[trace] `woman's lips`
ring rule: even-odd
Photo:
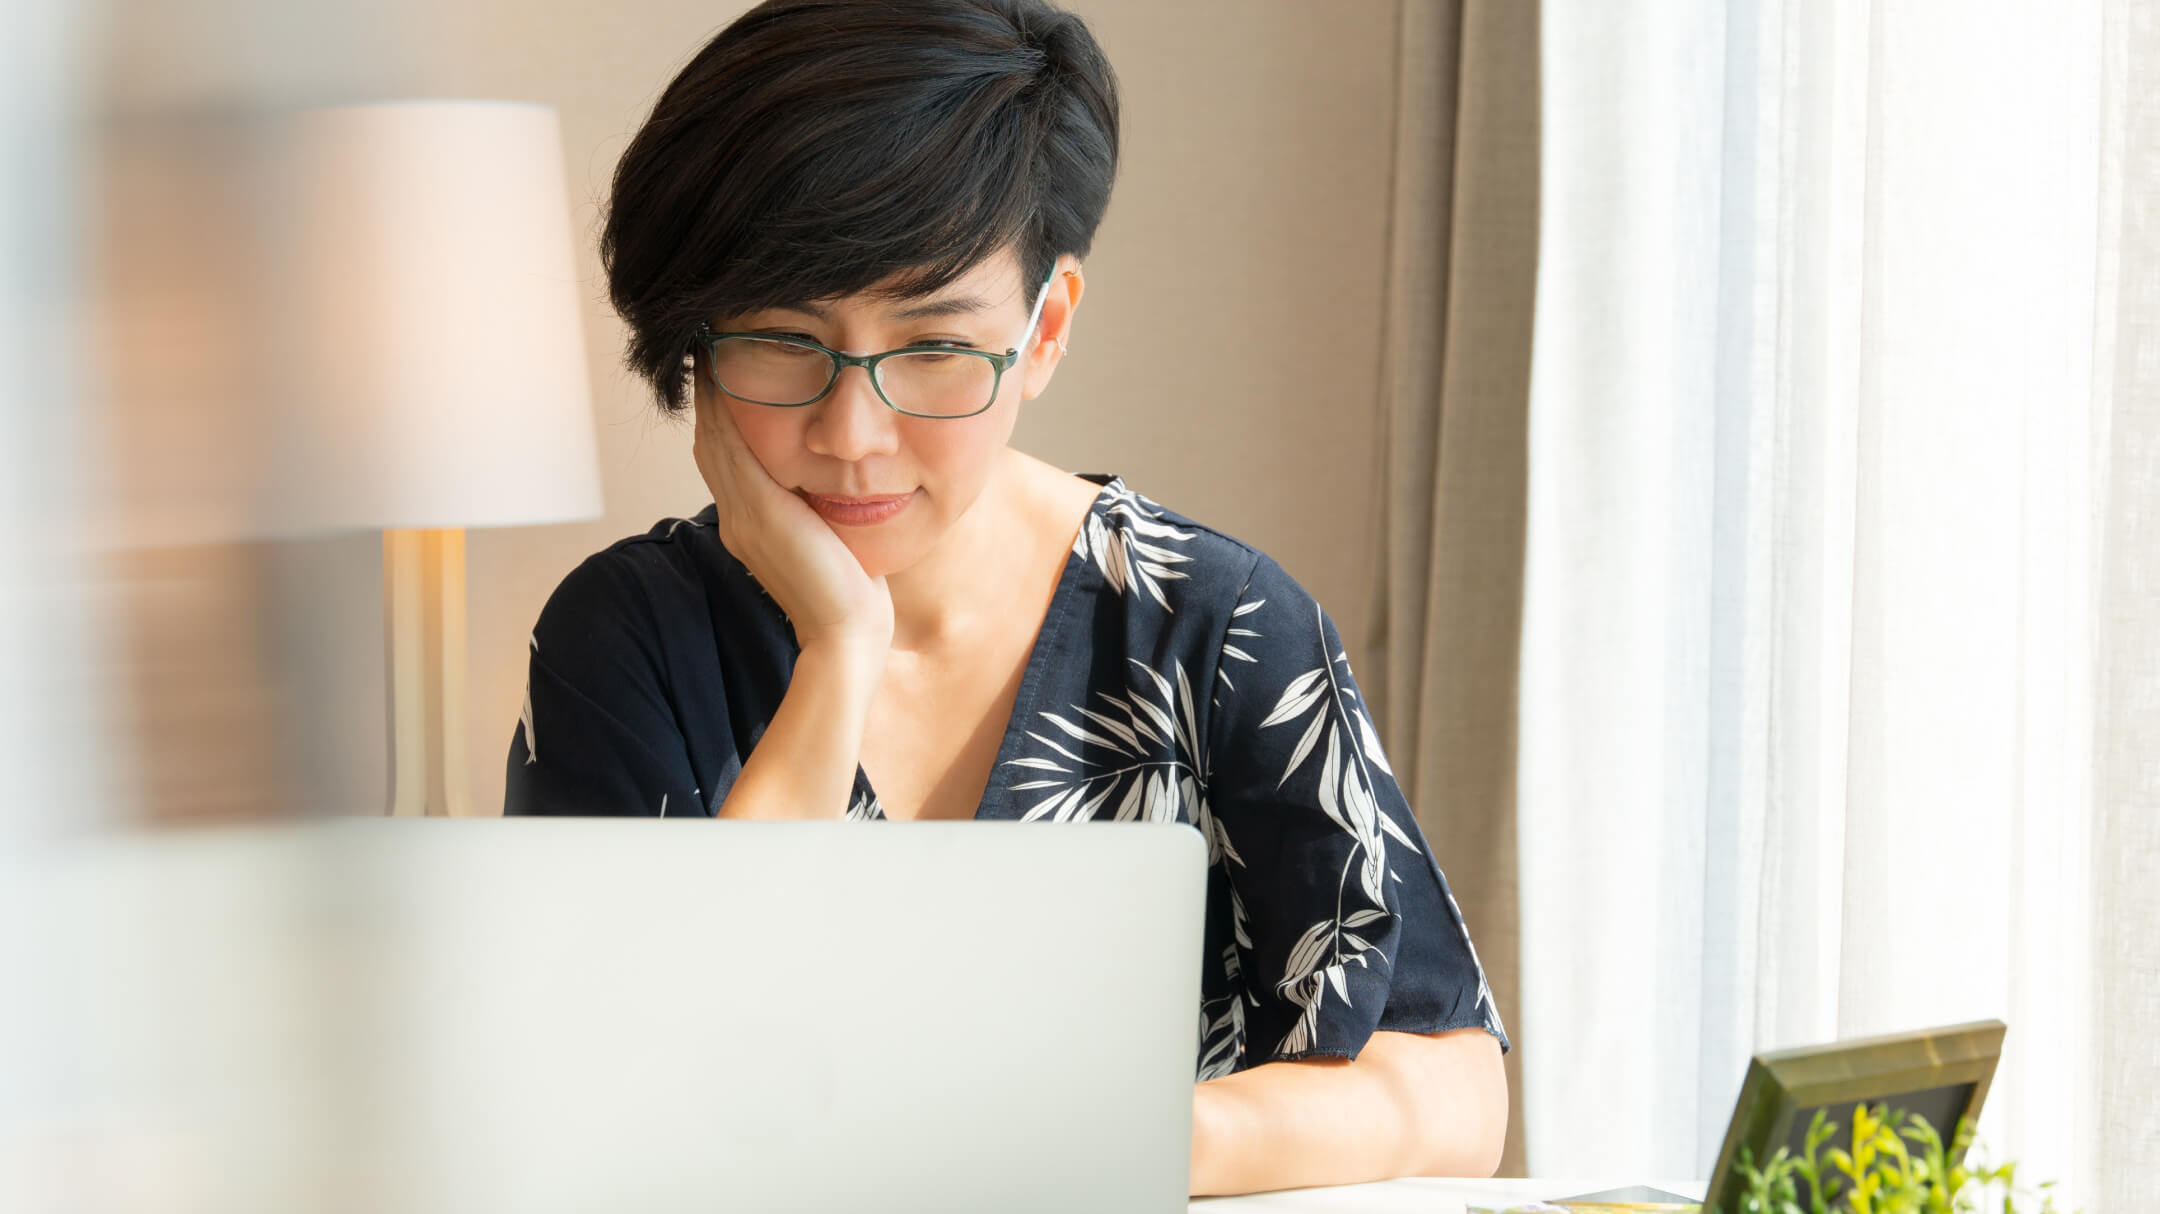
[[[913,499],[914,493],[857,499],[825,496],[804,491],[805,500],[828,522],[840,525],[865,526],[884,522],[900,513]]]

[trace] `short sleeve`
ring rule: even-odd
[[[504,813],[512,815],[706,816],[669,693],[651,606],[620,551],[590,556],[560,583],[543,608],[530,637],[526,698],[508,755]]]
[[[1355,1057],[1375,1029],[1429,1033],[1476,1025],[1509,1044],[1459,909],[1388,764],[1333,622],[1316,601],[1273,560],[1261,554],[1241,592],[1223,640],[1209,745],[1208,824],[1231,885],[1234,935],[1246,1003],[1247,1065],[1321,1055]]]

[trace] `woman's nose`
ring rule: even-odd
[[[897,446],[897,417],[878,394],[866,368],[845,366],[827,394],[810,407],[811,415],[805,436],[806,445],[815,453],[844,461],[856,461],[871,455],[893,453]]]

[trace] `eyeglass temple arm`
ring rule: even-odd
[[[1029,322],[1021,340],[1021,346],[1024,347],[1032,337],[1045,305],[1050,285],[1058,277],[1054,261],[1051,273],[1043,282],[1032,310]],[[1009,357],[1017,356],[1020,352],[1019,347],[1007,352]]]

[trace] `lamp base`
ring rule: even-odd
[[[399,530],[384,532],[384,579],[391,779],[391,816],[470,816],[465,739],[467,652],[463,529]]]

